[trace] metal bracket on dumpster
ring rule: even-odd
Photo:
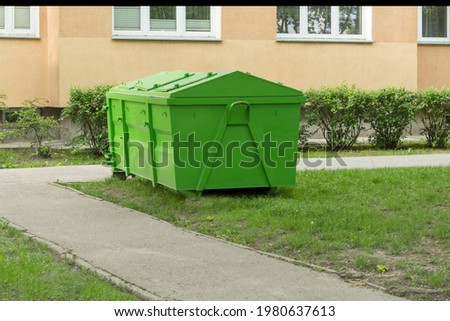
[[[151,104],[147,102],[146,106],[148,113],[148,121],[144,121],[144,127],[147,127],[149,131],[149,135],[151,147],[150,150],[151,150],[151,154],[149,155],[150,159],[149,159],[152,171],[152,186],[155,187],[158,181],[158,177],[157,173],[155,157],[156,135],[154,130],[153,121],[153,117],[151,111]]]
[[[117,120],[122,122],[123,138],[123,147],[122,147],[124,159],[123,158],[125,172],[127,176],[130,175],[129,162],[129,151],[128,147],[129,139],[129,132],[127,122],[126,123],[125,108],[126,108],[124,100],[121,100],[121,117],[117,118],[119,119]]]
[[[227,126],[232,125],[244,125],[248,126],[253,141],[256,141],[256,138],[261,137],[258,132],[257,128],[254,123],[250,116],[250,104],[245,101],[237,101],[227,105],[226,109],[215,136],[214,140],[218,142],[222,141]],[[268,181],[271,186],[275,185],[275,178],[272,172],[271,168],[266,166],[263,161],[264,159],[264,151],[261,144],[257,144],[256,148],[265,173]],[[205,187],[211,171],[211,167],[204,166],[197,187],[196,191],[203,191]],[[234,107],[239,105],[245,105],[248,113],[248,117],[237,117],[237,119],[233,119],[233,115],[232,111]]]

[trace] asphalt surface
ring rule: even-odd
[[[318,301],[335,300],[403,300],[378,290],[351,285],[334,274],[316,271],[239,246],[181,229],[142,213],[90,197],[53,184],[56,180],[68,182],[104,179],[111,175],[110,168],[95,165],[87,166],[53,167],[29,169],[0,169],[0,192],[1,198],[0,217],[24,229],[31,235],[71,252],[89,265],[146,293],[148,298],[164,300],[312,300]],[[450,165],[450,154],[434,155],[379,157],[367,157],[365,161],[347,158],[343,159],[348,169],[352,167],[367,168],[393,166],[435,166]]]

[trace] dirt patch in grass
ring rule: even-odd
[[[395,295],[401,296],[405,296],[412,300],[448,300],[450,297],[450,278],[448,274],[450,271],[450,266],[444,257],[448,257],[449,252],[448,247],[441,242],[432,241],[428,239],[424,239],[416,250],[393,254],[388,253],[382,250],[366,251],[360,249],[345,251],[340,254],[340,268],[336,271],[341,277],[347,280],[360,281],[378,286],[388,292]],[[321,263],[331,267],[337,265],[330,261]]]

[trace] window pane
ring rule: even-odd
[[[186,6],[186,31],[208,32],[211,31],[210,8],[209,6]]]
[[[299,33],[299,6],[277,6],[277,33]]]
[[[17,29],[30,29],[30,7],[28,6],[16,6],[14,9],[14,28]]]
[[[362,10],[361,6],[339,6],[339,34],[355,34],[359,35],[362,34],[362,17],[361,10]]]
[[[422,37],[447,37],[447,19],[448,21],[447,12],[447,7],[443,6],[422,6]]]
[[[124,6],[115,6],[114,9],[114,30],[140,30],[140,7]]]
[[[308,33],[313,34],[331,34],[331,6],[308,6]]]
[[[150,30],[163,31],[176,31],[176,6],[150,6]]]
[[[4,6],[0,6],[0,29],[4,29],[5,28],[4,23],[4,8],[5,8]]]

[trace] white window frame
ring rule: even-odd
[[[126,39],[149,40],[188,40],[211,41],[221,41],[221,7],[217,6],[210,6],[211,31],[207,32],[200,32],[186,31],[185,25],[186,21],[186,6],[176,6],[176,31],[150,31],[150,6],[140,6],[140,30],[133,31],[131,30],[114,30],[114,5],[112,8],[112,39]]]
[[[360,35],[339,34],[339,6],[331,6],[331,34],[308,34],[307,11],[308,6],[299,6],[299,11],[300,29],[298,34],[290,33],[277,33],[277,41],[315,42],[353,42],[372,43],[372,6],[361,6],[362,23],[361,25],[362,31]]]
[[[14,28],[14,6],[6,6],[4,11],[5,15],[5,28],[0,30],[0,38],[40,38],[40,31],[39,24],[40,26],[39,15],[39,6],[30,6],[30,29],[18,29]]]
[[[447,6],[447,37],[423,37],[422,34],[422,6],[419,6],[418,9],[418,44],[446,44],[450,45],[450,6]]]

